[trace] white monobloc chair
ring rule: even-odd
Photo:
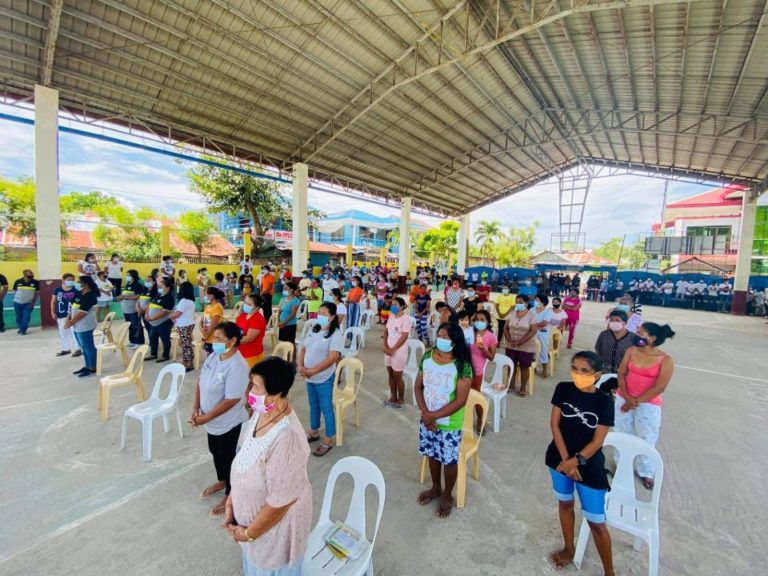
[[[317,319],[309,319],[303,324],[299,338],[296,341],[296,353],[297,355],[309,335],[311,331],[317,323]]]
[[[356,358],[362,346],[363,334],[363,329],[357,327],[346,328],[343,335],[344,341],[344,348],[341,354],[343,358]]]
[[[301,303],[297,312],[297,320],[303,321],[308,319],[308,313],[309,301],[304,299]]]
[[[385,501],[385,482],[380,470],[372,461],[356,456],[351,456],[339,460],[332,468],[327,482],[322,505],[317,524],[310,534],[306,553],[303,560],[302,571],[303,576],[332,576],[336,575],[353,576],[374,576],[372,554],[382,515]],[[324,535],[333,524],[330,514],[336,481],[344,473],[350,475],[355,483],[349,509],[343,524],[366,536],[370,544],[361,556],[354,560],[348,558],[343,560],[337,559],[328,549],[324,540]],[[366,534],[366,488],[373,485],[378,494],[377,512],[372,535]]]
[[[648,544],[649,558],[648,576],[657,576],[659,567],[660,540],[658,516],[660,495],[663,478],[663,459],[657,450],[639,437],[621,432],[609,432],[603,446],[612,446],[616,452],[617,467],[610,490],[606,496],[606,523],[610,526],[635,536],[634,549],[639,551],[641,540]],[[637,500],[634,476],[634,461],[637,456],[645,456],[649,458],[656,472],[653,491],[650,502]],[[580,529],[573,563],[580,569],[590,535],[590,529],[585,518]]]
[[[601,376],[596,383],[595,386],[599,389],[603,383],[604,383],[612,378],[617,378],[617,374],[613,373],[606,373]]]
[[[506,418],[507,412],[507,403],[508,391],[511,384],[514,371],[514,364],[511,359],[504,354],[496,354],[494,358],[495,369],[489,381],[484,377],[481,387],[481,393],[493,402],[493,429],[496,434],[500,431],[500,421],[501,417]],[[504,370],[507,369],[506,376]]]
[[[368,331],[373,327],[376,313],[372,310],[364,310],[361,314],[359,325],[363,330]]]
[[[414,406],[416,406],[415,389],[415,383],[418,372],[418,365],[419,361],[423,356],[425,352],[425,345],[418,339],[411,338],[406,341],[408,348],[408,358],[405,371],[404,370],[403,376],[404,382],[406,386],[410,385],[412,390],[412,401]]]
[[[175,410],[178,429],[180,437],[183,438],[183,431],[178,402],[186,371],[185,365],[176,363],[165,366],[158,375],[150,399],[128,408],[124,414],[120,448],[125,450],[127,425],[129,418],[135,419],[141,422],[143,439],[143,456],[146,461],[151,460],[152,440],[152,425],[155,418],[162,417],[164,429],[166,433],[170,431],[168,415]],[[167,396],[163,398],[160,397],[163,381],[167,374],[171,377]]]

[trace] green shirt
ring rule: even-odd
[[[322,288],[319,287],[315,288],[311,288],[307,291],[307,295],[312,294],[316,296],[317,300],[308,300],[308,312],[313,313],[317,313],[320,307],[323,302],[323,297],[324,293]]]
[[[474,376],[470,362],[461,363],[457,360],[444,364],[437,363],[433,358],[433,351],[431,350],[424,354],[418,370],[423,374],[424,396],[425,402],[429,411],[434,412],[439,410],[456,399],[458,380],[464,378],[470,379]],[[439,430],[453,431],[462,430],[465,409],[463,407],[452,414],[436,421],[436,425]]]

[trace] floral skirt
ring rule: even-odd
[[[449,431],[441,430],[429,430],[420,422],[419,433],[419,453],[435,460],[444,465],[454,465],[458,463],[459,449],[461,442],[462,434],[462,430]]]

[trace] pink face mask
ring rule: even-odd
[[[253,409],[254,413],[260,414],[264,414],[269,412],[273,410],[275,406],[275,403],[266,404],[265,401],[266,395],[257,395],[252,392],[249,393],[248,402],[249,406]]]

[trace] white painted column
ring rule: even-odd
[[[303,163],[298,163],[293,165],[293,183],[292,187],[293,197],[292,213],[293,227],[292,252],[292,272],[294,276],[302,275],[303,271],[307,269],[309,256],[308,247],[308,165]]]
[[[407,273],[409,268],[410,254],[410,240],[411,218],[411,197],[404,197],[401,201],[401,213],[399,233],[398,275],[404,278]]]
[[[734,281],[734,291],[732,305],[732,313],[738,315],[744,315],[746,311],[746,299],[749,283],[749,278],[751,270],[751,262],[757,207],[757,197],[752,194],[751,190],[745,190],[742,204],[742,211],[739,234],[738,256]]]
[[[468,253],[468,244],[470,236],[470,228],[471,224],[470,219],[470,214],[466,214],[460,218],[459,225],[458,238],[457,274],[463,277],[466,273]]]

